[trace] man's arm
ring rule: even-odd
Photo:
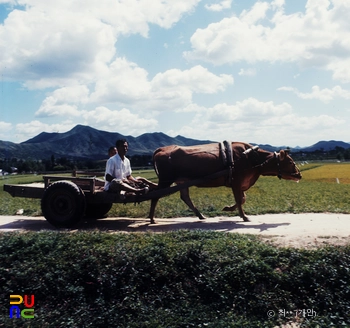
[[[108,173],[107,173],[105,177],[105,179],[109,182],[110,182],[114,179],[118,179],[114,177]],[[129,180],[127,179],[123,179],[123,181]],[[131,181],[138,181],[135,179],[133,180]]]
[[[132,175],[128,175],[130,176],[127,176],[127,179],[133,182],[138,182],[137,178],[136,180]]]
[[[108,173],[107,173],[105,177],[105,179],[109,182],[110,182],[115,178],[113,176]]]
[[[115,177],[116,172],[115,168],[115,164],[112,157],[108,159],[106,164],[105,179],[106,181],[111,182]]]

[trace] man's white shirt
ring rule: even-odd
[[[124,179],[131,175],[132,172],[130,162],[128,158],[124,157],[124,161],[120,158],[119,154],[116,154],[108,159],[106,165],[105,180],[105,184],[104,189],[106,192],[109,188],[110,184],[111,183],[106,180],[106,175],[109,174],[113,177],[117,179],[123,180]]]

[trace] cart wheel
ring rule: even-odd
[[[87,203],[86,208],[85,214],[87,219],[97,219],[104,218],[104,216],[108,213],[111,208],[113,204],[114,203]]]
[[[57,181],[49,186],[45,191],[41,203],[42,213],[49,223],[58,228],[70,228],[79,222],[84,214],[86,205],[84,193],[77,185],[70,181]]]

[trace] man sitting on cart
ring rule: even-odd
[[[117,153],[113,156],[108,159],[106,166],[105,179],[105,183],[104,190],[110,192],[119,193],[122,195],[130,195],[134,194],[139,195],[147,193],[151,189],[156,189],[158,185],[144,178],[140,177],[135,178],[132,176],[132,172],[130,163],[129,159],[125,156],[128,149],[128,144],[126,139],[119,139],[116,143]]]

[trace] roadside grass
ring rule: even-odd
[[[302,327],[345,327],[350,325],[350,246],[336,247],[325,247],[314,250],[286,248],[277,248],[259,241],[257,236],[195,230],[191,231],[182,230],[160,234],[151,233],[111,234],[100,232],[80,232],[0,233],[0,312],[0,327],[102,327],[261,327],[273,327],[291,322],[297,323]],[[33,319],[9,318],[9,295],[35,295],[34,315]]]
[[[301,167],[303,177],[300,183],[282,180],[272,177],[260,177],[256,184],[247,191],[247,200],[243,207],[247,215],[251,215],[275,213],[296,213],[317,212],[350,213],[350,163],[313,163]],[[193,202],[206,217],[223,216],[237,216],[239,212],[222,212],[222,207],[235,203],[231,189],[225,187],[213,188],[201,188],[191,187],[190,192]],[[41,216],[40,199],[12,198],[8,193],[4,192],[2,187],[4,183],[19,183],[42,182],[42,176],[23,176],[17,175],[0,180],[0,215],[13,215],[20,209],[24,209],[24,215],[31,216]],[[159,200],[156,210],[156,217],[162,218],[194,215],[180,199],[179,192]],[[135,206],[131,204],[114,204],[107,215],[111,217],[147,217],[149,210],[150,202],[143,202]],[[157,178],[153,170],[136,171],[133,176],[143,176],[156,182]]]

